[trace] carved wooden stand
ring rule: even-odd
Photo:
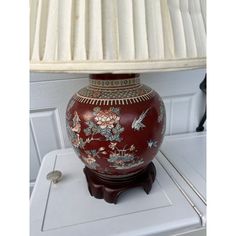
[[[119,196],[122,193],[132,188],[137,187],[142,187],[147,194],[151,191],[152,185],[155,179],[156,175],[156,170],[154,164],[151,162],[142,172],[137,174],[130,177],[115,179],[106,179],[102,178],[92,171],[86,167],[84,168],[84,172],[86,177],[90,194],[96,198],[100,199],[104,199],[107,202],[116,204]]]

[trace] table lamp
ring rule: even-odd
[[[68,104],[66,112],[66,121],[68,136],[75,152],[85,165],[84,171],[90,194],[97,198],[101,198],[110,203],[116,203],[118,198],[121,193],[131,188],[141,186],[148,194],[156,177],[155,167],[152,162],[164,138],[166,117],[164,104],[160,96],[151,88],[140,83],[139,73],[166,71],[173,71],[206,67],[206,14],[205,0],[30,0],[30,69],[34,72],[61,72],[90,74],[89,85],[74,94]]]

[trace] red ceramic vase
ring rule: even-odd
[[[69,102],[66,112],[67,129],[69,138],[75,151],[79,157],[87,167],[98,175],[107,178],[112,178],[127,177],[142,171],[153,159],[157,153],[162,142],[165,129],[165,124],[166,120],[164,104],[160,96],[151,88],[145,85],[140,84],[139,74],[102,74],[100,75],[91,75],[89,86],[81,89],[73,96]]]

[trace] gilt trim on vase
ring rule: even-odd
[[[93,79],[89,79],[89,83],[90,83],[89,87],[92,88],[107,89],[122,89],[119,87],[124,87],[126,88],[131,87],[135,85],[140,85],[140,78],[136,77],[136,78],[123,79],[119,80],[105,80]]]
[[[134,79],[114,80],[98,80],[90,79],[90,85],[82,89],[75,94],[73,98],[78,101],[82,103],[97,105],[127,105],[149,100],[155,95],[153,90],[145,85],[140,85],[140,78],[132,78]]]

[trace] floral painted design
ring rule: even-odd
[[[92,169],[95,169],[100,166],[96,161],[96,159],[92,157],[87,157],[89,158],[83,157],[82,158],[83,160],[88,167]]]
[[[81,130],[80,118],[79,117],[77,111],[76,113],[75,111],[74,116],[72,120],[72,126],[69,126],[68,121],[67,124],[67,131],[68,131],[71,138],[72,144],[74,147],[78,148],[80,145],[80,138],[79,134]]]
[[[75,114],[73,118],[73,122],[72,129],[71,130],[77,133],[79,133],[81,129],[80,119],[78,114],[76,111]]]
[[[72,143],[76,150],[80,155],[82,159],[87,166],[92,169],[96,169],[100,167],[99,159],[106,157],[108,162],[109,166],[118,170],[134,168],[143,164],[144,160],[136,155],[137,151],[135,145],[119,147],[119,143],[122,139],[121,134],[124,130],[120,123],[120,108],[111,107],[108,109],[102,109],[99,107],[95,107],[92,114],[88,115],[83,124],[81,124],[81,120],[77,112],[75,110],[71,123],[71,127],[67,124],[69,128],[70,135],[72,138]],[[132,127],[133,129],[138,131],[143,128],[146,127],[143,121],[147,114],[150,109],[150,107],[140,114],[141,115],[133,120]],[[108,147],[104,147],[102,146],[97,149],[88,149],[86,145],[94,141],[109,141]],[[148,148],[158,148],[158,143],[154,140],[148,140]],[[86,137],[84,137],[83,132]],[[107,154],[109,156],[107,159]]]
[[[95,168],[99,167],[101,166],[97,163],[96,158],[100,159],[102,157],[99,155],[105,155],[108,153],[106,152],[104,147],[100,147],[98,150],[92,149],[94,150],[85,150],[86,156],[87,157],[82,157],[87,166],[88,166],[92,169],[97,169]]]
[[[148,147],[151,148],[157,148],[158,144],[157,141],[153,140],[149,140],[148,143]]]
[[[80,137],[81,127],[80,121],[81,123],[81,121],[79,117],[77,112],[76,111],[72,120],[72,125],[68,130],[72,139],[72,144],[75,148],[79,148],[84,149],[85,145],[90,142],[96,140],[101,140],[92,136],[84,140]]]
[[[139,158],[135,156],[135,152],[137,151],[134,145],[132,145],[128,148],[119,149],[117,146],[117,143],[111,143],[109,146],[112,150],[109,157],[108,162],[110,162],[115,169],[127,169],[135,167],[140,165],[144,163],[143,159],[139,159]]]
[[[100,147],[98,150],[92,149],[94,150],[87,150],[85,145],[94,141],[113,141],[120,142],[121,140],[120,134],[125,130],[119,123],[120,119],[120,113],[119,108],[112,107],[107,110],[102,110],[98,107],[95,107],[93,111],[93,117],[84,122],[88,127],[82,130],[81,129],[81,120],[77,112],[75,111],[72,121],[71,127],[67,124],[68,131],[72,139],[72,144],[76,149],[77,152],[80,153],[82,149],[86,154],[85,158],[82,154],[82,158],[86,165],[95,170],[100,165],[95,161],[103,155],[107,154],[104,147]],[[81,136],[81,132],[85,132],[83,133],[88,137],[84,139]],[[93,137],[98,134],[104,137],[97,136]]]
[[[99,155],[103,154],[104,155],[108,153],[106,152],[104,147],[100,147],[98,150],[92,149],[94,150],[86,150],[85,153],[86,153],[88,157],[97,158],[99,158],[100,160],[101,156]]]
[[[120,119],[120,118],[114,111],[110,110],[100,110],[96,115],[95,120],[97,124],[98,125],[99,125],[101,129],[110,128],[110,129],[114,127],[114,125],[118,123]]]
[[[132,123],[132,127],[133,129],[138,131],[143,128],[146,127],[145,124],[142,123],[144,119],[145,118],[147,113],[150,109],[149,107],[146,111],[142,112],[142,113],[137,119],[136,117]]]
[[[114,150],[116,147],[117,143],[115,143],[111,142],[109,146],[110,149]]]
[[[84,133],[88,136],[97,134],[101,134],[105,139],[107,141],[116,141],[120,142],[121,140],[120,134],[124,131],[124,128],[120,125],[119,120],[120,122],[120,113],[119,108],[116,108],[112,107],[108,110],[101,110],[98,106],[93,109],[94,118],[95,122],[91,120],[87,121],[86,123],[88,127],[84,129]]]

